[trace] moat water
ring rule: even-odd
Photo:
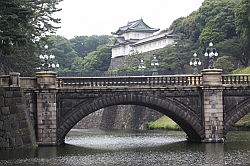
[[[226,143],[211,143],[207,144],[201,143],[190,143],[185,140],[185,133],[178,131],[108,131],[110,132],[91,130],[73,130],[66,136],[66,145],[58,147],[42,147],[32,150],[18,150],[0,151],[0,165],[2,166],[6,165],[33,166],[112,166],[162,166],[169,165],[173,166],[182,165],[186,166],[193,165],[210,166],[208,165],[219,166],[227,165],[231,166],[238,165],[250,165],[250,131],[228,132]]]

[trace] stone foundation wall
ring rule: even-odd
[[[127,54],[126,56],[122,56],[114,58],[111,59],[111,64],[110,62],[109,70],[116,70],[119,68],[117,67],[126,66],[126,64],[124,63],[127,57]],[[152,57],[154,56],[152,55],[158,52],[159,52],[160,49],[156,50],[150,51],[144,53],[140,53],[144,58],[145,56],[145,59]]]
[[[116,129],[137,130],[145,130],[146,128],[146,124],[151,121],[154,121],[164,115],[160,113],[148,108],[140,106],[128,105],[120,105],[118,106],[114,106],[103,109],[102,109],[91,114],[81,120],[74,128],[79,128],[84,129],[88,128],[95,129],[105,129],[103,130]]]
[[[29,116],[28,109],[26,108],[26,104],[24,100],[24,95],[19,87],[10,87],[2,88],[1,86],[0,91],[0,149],[5,149],[26,148],[35,147],[36,145],[35,134],[34,129]]]

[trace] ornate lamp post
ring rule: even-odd
[[[40,55],[39,58],[41,61],[41,67],[37,68],[41,70],[48,71],[51,67],[52,69],[56,68],[59,68],[59,64],[57,63],[58,64],[53,63],[53,61],[55,58],[55,56],[51,54],[52,55],[47,55],[48,51],[48,45],[46,45],[44,46],[45,50],[44,55]]]
[[[152,75],[158,75],[157,66],[159,66],[158,59],[157,61],[155,54],[152,61],[151,60],[151,65],[153,69],[152,68],[152,72],[153,70]]]
[[[143,59],[141,59],[138,67],[139,69],[142,73],[140,74],[144,75],[144,71],[146,68],[146,66]]]
[[[219,54],[218,53],[216,49],[217,48],[213,48],[213,44],[211,41],[209,44],[209,47],[207,48],[205,53],[204,56],[209,58],[209,64],[208,68],[210,69],[214,69],[215,68],[213,62],[214,62],[214,58],[217,57],[218,57]]]
[[[201,61],[200,60],[197,56],[197,53],[194,53],[193,56],[194,57],[190,59],[190,64],[189,62],[190,66],[193,66],[193,74],[197,75],[199,73],[198,70],[198,66],[202,65],[201,64]]]

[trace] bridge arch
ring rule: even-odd
[[[64,143],[64,139],[66,135],[73,127],[77,123],[82,119],[88,115],[100,109],[111,106],[116,105],[138,105],[148,107],[162,113],[166,115],[175,121],[184,131],[187,135],[189,140],[194,141],[199,141],[204,138],[204,131],[203,127],[200,123],[200,119],[189,107],[178,101],[174,99],[170,98],[162,98],[154,96],[150,96],[139,94],[130,93],[132,94],[113,95],[102,97],[97,98],[90,102],[82,102],[78,104],[70,114],[66,115],[65,121],[60,123],[60,125],[58,128],[57,136],[60,143]]]
[[[234,124],[238,121],[244,116],[248,113],[250,113],[250,98],[247,98],[247,99],[237,105],[233,107],[230,111],[226,110],[226,112],[231,112],[225,116],[224,123],[225,121],[224,126],[224,135],[226,135],[230,129],[231,128],[232,128]]]

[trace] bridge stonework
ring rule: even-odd
[[[229,130],[240,118],[249,113],[250,107],[250,75],[222,75],[221,69],[204,69],[201,75],[170,75],[148,76],[127,76],[105,77],[57,77],[55,72],[46,71],[37,73],[36,77],[19,77],[19,75],[13,76],[0,76],[0,87],[15,85],[20,87],[29,99],[25,100],[31,102],[27,104],[27,109],[30,110],[33,117],[37,143],[41,145],[59,145],[64,143],[64,139],[66,135],[74,125],[86,116],[102,108],[117,105],[135,105],[144,106],[160,112],[166,115],[175,121],[184,131],[187,135],[187,139],[192,141],[211,142],[223,142],[226,135]]]
[[[222,80],[221,76],[222,70],[219,69],[211,71],[212,70],[204,70],[202,71],[203,77],[203,96],[204,120],[205,134],[205,138],[201,141],[206,142],[220,141],[223,142],[224,140],[223,125],[223,106],[222,83],[221,79]]]

